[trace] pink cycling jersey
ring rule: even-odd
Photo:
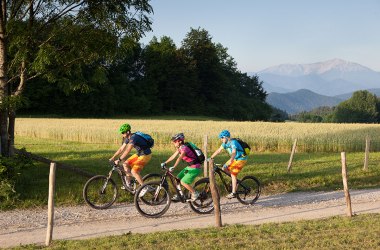
[[[195,168],[201,168],[201,167],[200,163],[197,163],[190,165],[190,163],[197,159],[196,155],[195,155],[189,147],[185,145],[181,145],[178,150],[179,150],[179,153],[182,154],[182,152],[185,152],[185,154],[183,158],[182,159],[188,163],[189,163],[190,166],[190,167]]]

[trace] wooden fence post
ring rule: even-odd
[[[48,206],[48,218],[47,231],[45,245],[49,246],[52,240],[54,221],[54,203],[55,183],[55,179],[56,163],[51,162],[53,163],[50,164],[49,184]]]
[[[204,139],[203,150],[205,157],[206,160],[204,162],[204,177],[207,177],[208,176],[208,172],[207,157],[208,157],[207,154],[208,138],[207,134],[206,136],[205,134]]]
[[[216,227],[222,227],[221,213],[220,206],[220,198],[219,193],[217,189],[213,167],[214,165],[214,161],[211,159],[209,162],[209,176],[211,192],[214,206],[216,223]]]
[[[370,142],[370,138],[367,134],[366,139],[365,154],[364,165],[363,170],[367,171],[368,170],[369,158]]]
[[[352,213],[351,200],[349,191],[348,186],[347,175],[346,158],[345,152],[341,152],[342,170],[343,183],[345,196],[347,208],[347,216],[352,217]]]
[[[295,139],[294,142],[292,149],[292,150],[289,161],[287,170],[288,174],[291,170],[291,167],[292,163],[296,148],[297,143],[297,139]]]

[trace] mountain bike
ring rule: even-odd
[[[138,184],[135,178],[131,177],[131,185],[129,186],[127,185],[126,176],[123,166],[117,165],[113,162],[109,162],[111,169],[107,175],[98,175],[94,176],[87,181],[84,186],[83,191],[83,197],[87,204],[93,208],[98,209],[105,209],[110,207],[116,200],[118,196],[118,190],[117,186],[115,182],[112,178],[113,173],[116,172],[121,179],[122,185],[124,190],[132,194],[135,194],[137,185]],[[147,181],[155,179],[160,179],[161,175],[157,173],[151,173],[142,177],[143,181]]]
[[[144,183],[136,192],[134,199],[135,206],[138,212],[142,215],[149,218],[156,218],[161,216],[166,213],[169,208],[172,201],[167,180],[168,178],[174,188],[176,194],[179,198],[179,202],[185,203],[188,202],[192,210],[200,214],[204,214],[211,213],[214,209],[209,182],[203,179],[196,181],[194,189],[199,192],[199,197],[194,201],[190,201],[190,193],[186,189],[182,187],[180,179],[171,173],[164,165],[162,168],[164,172],[160,181],[152,181]]]
[[[255,203],[259,197],[261,193],[261,186],[260,182],[256,177],[252,176],[246,176],[241,179],[237,179],[237,186],[236,199],[243,204],[247,205],[251,205]],[[231,178],[231,174],[225,171],[220,167],[223,165],[214,163],[213,169],[214,175],[218,175],[225,189],[228,193],[232,193],[232,186],[231,181],[228,181],[223,177],[224,175]],[[209,185],[209,178],[205,177],[205,178],[198,180]]]

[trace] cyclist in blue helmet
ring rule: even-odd
[[[244,149],[241,146],[238,141],[232,138],[230,133],[228,130],[224,130],[218,135],[222,142],[221,146],[212,154],[211,159],[212,159],[221,152],[225,150],[229,153],[230,159],[223,165],[223,169],[227,172],[231,174],[232,184],[232,192],[225,197],[229,199],[236,197],[237,183],[237,176],[247,162],[247,157],[244,153]]]

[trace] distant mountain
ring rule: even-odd
[[[257,73],[261,81],[263,81],[263,87],[268,93],[273,92],[284,93],[301,89],[308,89],[316,93],[329,96],[334,96],[363,89],[368,89],[379,88],[380,84],[380,72],[377,72],[359,64],[338,59],[334,59],[328,61],[309,64],[284,64],[268,68]]]
[[[337,97],[332,97],[321,95],[305,89],[302,89],[297,91],[285,94],[281,93],[269,93],[267,99],[267,103],[268,103],[275,107],[285,111],[290,114],[295,114],[304,111],[309,111],[315,108],[322,106],[335,106],[344,100]]]

